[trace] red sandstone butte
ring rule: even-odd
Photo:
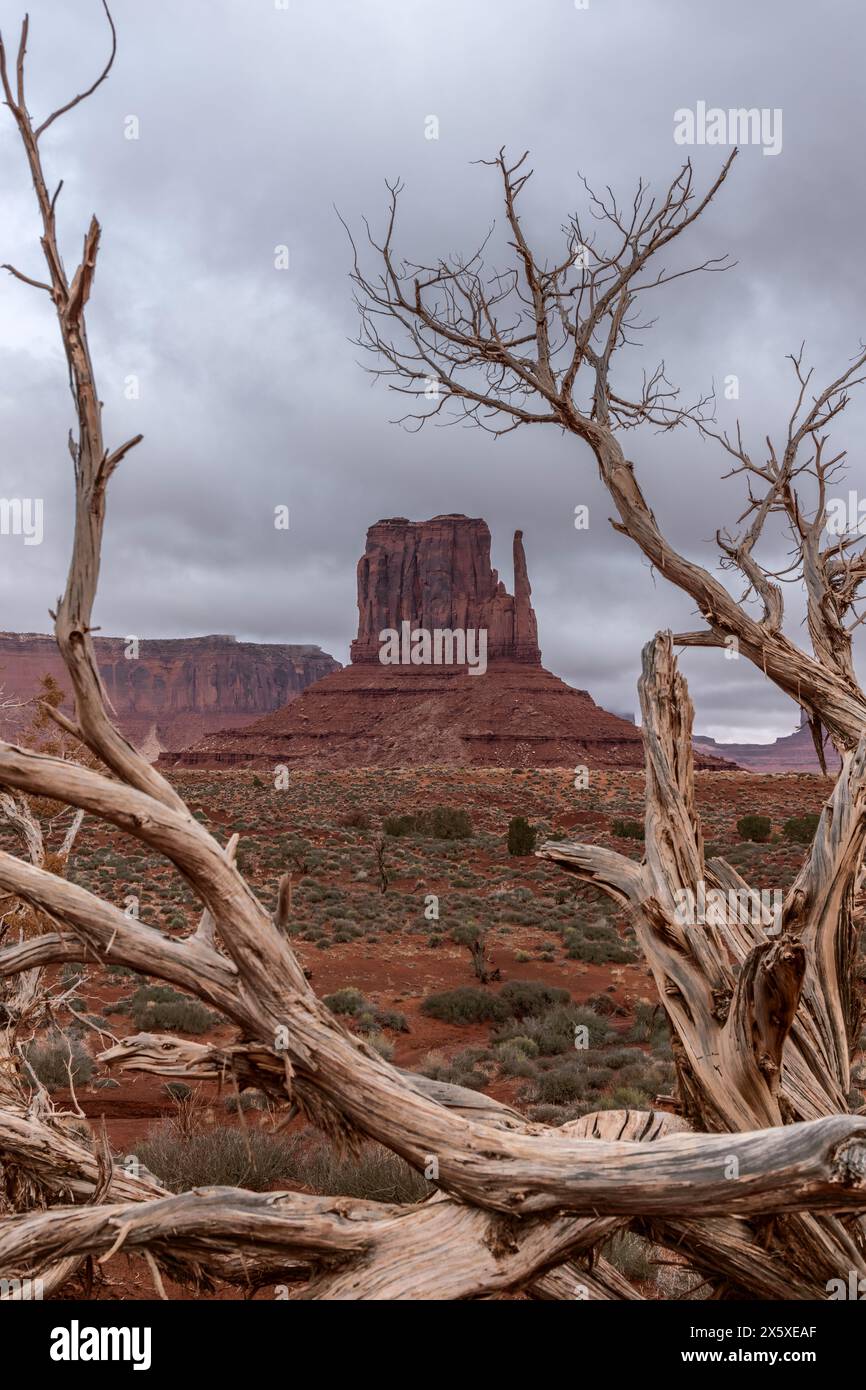
[[[490,560],[491,536],[485,521],[452,514],[439,516],[425,522],[411,522],[402,517],[379,521],[368,529],[365,552],[357,567],[359,623],[357,636],[351,646],[351,664],[379,663],[380,631],[398,628],[406,620],[428,631],[438,629],[487,630],[487,659],[530,663],[539,667],[541,658],[522,541],[522,531],[515,532],[513,550],[515,595],[508,594]]]
[[[514,536],[514,595],[508,593],[490,562],[490,532],[484,520],[448,514],[420,523],[401,518],[379,521],[369,529],[365,551],[357,567],[359,628],[351,647],[352,665],[311,685],[294,703],[242,728],[221,731],[172,756],[164,753],[161,763],[180,766],[429,766],[642,767],[642,740],[636,726],[598,707],[586,691],[574,689],[542,667],[521,532]],[[382,665],[379,632],[399,628],[404,620],[425,629],[487,629],[487,672],[475,675],[459,665]],[[698,766],[726,766],[714,758],[698,758]]]
[[[237,728],[287,704],[317,679],[339,669],[341,665],[317,646],[241,643],[232,636],[213,635],[203,637],[139,641],[138,656],[128,660],[129,643],[123,638],[94,637],[96,658],[111,706],[123,733],[152,757],[164,748],[178,748],[228,724]],[[53,638],[46,635],[0,633],[0,685],[5,699],[31,701],[43,676],[50,674],[67,693],[71,684]],[[5,712],[0,715],[0,732],[11,739],[30,721],[32,711],[26,707],[14,718]]]

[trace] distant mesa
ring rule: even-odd
[[[358,631],[351,647],[351,665],[314,683],[293,703],[247,725],[207,736],[189,748],[160,758],[162,765],[213,767],[239,765],[265,767],[472,766],[643,767],[641,732],[633,724],[598,707],[586,691],[576,690],[543,668],[521,531],[514,535],[514,593],[509,593],[490,562],[491,534],[483,519],[448,513],[418,523],[398,516],[371,525],[357,571]],[[486,631],[488,664],[484,676],[473,675],[468,664],[381,664],[381,634],[405,624],[422,631]],[[698,766],[722,767],[718,759],[698,756]]]
[[[820,773],[821,769],[809,725],[804,722],[794,733],[777,738],[774,742],[765,744],[749,743],[720,743],[710,737],[696,736],[693,741],[696,751],[732,760],[750,771],[764,773],[803,772]],[[837,774],[842,762],[829,739],[825,738],[823,749],[828,774]]]
[[[153,758],[165,748],[176,749],[229,725],[236,729],[284,706],[320,678],[341,669],[340,663],[314,645],[239,643],[233,636],[214,635],[191,638],[140,640],[137,656],[130,658],[130,639],[96,636],[94,641],[97,663],[114,716],[126,736]],[[6,700],[32,701],[43,676],[50,675],[69,693],[69,679],[53,636],[0,632],[0,686]],[[0,731],[10,740],[29,722],[30,712],[26,707],[16,716],[0,711]]]

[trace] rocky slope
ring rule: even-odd
[[[292,701],[313,682],[342,668],[317,646],[243,643],[230,636],[214,636],[139,641],[137,657],[127,638],[94,638],[98,664],[111,705],[125,734],[154,757],[162,748],[179,748],[225,726],[240,727]],[[50,675],[67,691],[70,683],[53,638],[46,635],[2,633],[0,637],[0,684],[5,699],[31,701],[43,676]],[[0,711],[0,731],[9,739],[31,718],[26,708],[17,715]]]
[[[173,758],[164,754],[161,762],[179,766],[226,766],[325,765],[335,768],[374,766],[574,766],[635,768],[642,765],[642,745],[638,729],[597,706],[587,692],[573,689],[543,668],[505,661],[491,663],[485,675],[476,677],[463,668],[433,670],[358,664],[323,679],[287,707],[249,725],[211,735]]]

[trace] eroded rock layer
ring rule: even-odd
[[[136,649],[127,638],[94,638],[99,668],[112,709],[121,728],[130,740],[156,754],[163,748],[177,749],[229,724],[237,728],[289,703],[313,682],[341,667],[317,646],[243,643],[230,636],[216,635],[196,638],[142,640]],[[51,675],[64,691],[69,689],[69,679],[52,636],[0,633],[0,682],[5,700],[31,702],[44,676]],[[30,709],[0,713],[3,736],[11,739],[31,719]]]

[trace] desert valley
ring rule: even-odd
[[[82,0],[17,16],[0,0],[0,474],[0,1374],[118,1371],[218,1384],[283,1367],[294,1303],[445,1303],[568,1304],[584,1349],[599,1342],[605,1371],[667,1379],[685,1364],[800,1364],[841,1376],[866,1286],[866,504],[862,495],[866,373],[859,127],[863,7],[839,0],[830,25],[820,7],[606,0],[403,3]]]
[[[223,638],[96,644],[101,674],[122,728],[157,760],[194,814],[224,845],[236,837],[235,859],[259,899],[275,914],[281,878],[289,885],[285,930],[313,988],[343,1026],[405,1072],[499,1101],[532,1119],[557,1127],[603,1111],[680,1113],[670,1035],[627,911],[533,852],[540,844],[578,839],[639,859],[643,851],[645,784],[641,731],[543,669],[522,536],[514,535],[514,595],[490,567],[490,533],[484,521],[451,514],[424,522],[380,521],[370,528],[357,576],[358,631],[345,669],[315,646],[257,647]],[[405,1162],[374,1144],[349,1157],[300,1116],[288,1120],[272,1094],[221,1071],[218,1059],[234,1032],[198,999],[108,960],[46,972],[56,1002],[27,1059],[56,1105],[79,1115],[82,1136],[103,1120],[116,1164],[173,1192],[218,1182],[404,1201],[434,1191]],[[765,753],[771,772],[750,770],[695,744],[697,807],[707,848],[769,892],[788,891],[831,784],[792,741],[791,762],[772,744]],[[154,931],[181,941],[201,930],[193,896],[177,872],[87,817],[65,866],[69,881],[102,895]],[[469,665],[382,663],[380,635],[405,623],[424,630],[476,629],[490,634],[487,670],[474,676]],[[46,680],[64,679],[48,638],[7,635],[2,648],[11,733],[33,720]],[[655,1265],[652,1243],[626,1234],[610,1240],[606,1258],[643,1296],[684,1297],[701,1283],[695,1275]],[[149,1273],[126,1261],[100,1278],[98,1297],[150,1298]],[[274,1287],[216,1282],[217,1297],[274,1296]],[[181,1079],[200,1051],[213,1053],[212,1078]],[[0,844],[13,851],[20,826],[7,817]],[[67,827],[62,819],[45,846],[56,850]],[[195,1297],[182,1281],[170,1287],[172,1298]],[[4,922],[4,940],[16,930],[14,911]],[[64,1296],[79,1297],[80,1283],[71,1279]],[[579,1029],[587,1029],[587,1048],[574,1046]]]

